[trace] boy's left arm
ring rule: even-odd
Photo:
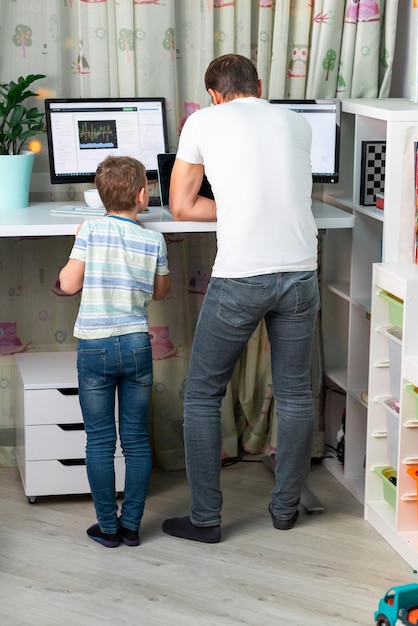
[[[59,275],[60,289],[69,295],[72,295],[79,292],[83,287],[85,267],[85,262],[77,259],[70,258],[67,263],[62,269]],[[78,225],[75,234],[75,239],[76,239],[84,222],[83,222]]]

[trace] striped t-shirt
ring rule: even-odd
[[[106,216],[97,220],[88,220],[83,223],[76,238],[70,257],[85,262],[85,273],[80,306],[74,329],[74,337],[81,339],[96,339],[148,331],[148,317],[146,308],[152,298],[155,275],[164,275],[169,274],[166,243],[162,234],[144,228],[134,221],[117,216]]]

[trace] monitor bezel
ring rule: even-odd
[[[273,104],[286,105],[289,109],[289,104],[292,108],[298,106],[302,109],[304,105],[313,105],[336,104],[335,142],[334,159],[334,172],[324,173],[312,173],[313,183],[318,184],[335,184],[339,182],[340,166],[340,152],[341,130],[341,100],[337,98],[320,98],[316,99],[270,99],[269,102]]]
[[[90,174],[77,174],[73,176],[56,174],[55,169],[51,123],[51,113],[53,113],[51,106],[55,104],[75,104],[79,105],[83,103],[96,104],[103,103],[110,104],[155,102],[159,102],[161,106],[163,121],[163,130],[165,151],[168,152],[168,131],[166,102],[165,97],[144,97],[135,97],[99,98],[95,97],[89,98],[51,98],[45,99],[45,119],[48,149],[48,153],[50,178],[52,184],[72,184],[76,183],[80,184],[89,183],[93,183],[95,179],[95,172]],[[157,180],[157,168],[147,170],[147,176],[148,180],[153,181]]]

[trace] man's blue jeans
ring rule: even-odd
[[[260,322],[264,317],[270,342],[273,385],[278,414],[278,429],[276,479],[275,486],[271,493],[271,511],[278,519],[289,519],[295,513],[310,466],[314,420],[314,409],[310,376],[312,344],[320,302],[317,273],[312,271],[283,273],[232,279],[212,278],[203,302],[194,336],[184,403],[184,431],[187,475],[191,490],[191,504],[190,519],[196,526],[210,526],[221,524],[222,493],[220,486],[221,454],[221,429],[220,406],[235,366],[248,341]]]
[[[152,467],[152,455],[149,441],[147,420],[152,384],[152,357],[149,333],[143,332],[102,339],[78,341],[77,362],[79,385],[79,397],[87,437],[86,456],[86,468],[98,522],[102,532],[112,534],[119,531],[118,506],[116,501],[114,459],[117,436],[115,417],[115,395],[117,389],[119,410],[119,434],[126,467],[124,494],[120,524],[131,530],[138,530],[143,513]]]

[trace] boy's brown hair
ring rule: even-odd
[[[110,210],[117,212],[132,209],[137,203],[138,192],[147,185],[146,170],[143,164],[136,159],[129,157],[118,157],[108,156],[97,168],[95,179],[96,186],[106,210]]]

